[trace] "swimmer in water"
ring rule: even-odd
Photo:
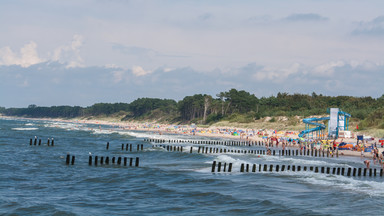
[[[370,161],[369,160],[365,160],[364,163],[367,167],[367,169],[369,169],[370,163]]]

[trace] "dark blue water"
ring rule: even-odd
[[[356,167],[362,166],[361,158],[332,158],[286,157],[230,154],[189,154],[189,146],[195,146],[194,152],[198,147],[191,144],[181,143],[187,150],[183,152],[168,152],[162,148],[154,147],[155,143],[144,142],[144,138],[184,139],[188,140],[205,138],[177,135],[159,135],[149,132],[131,132],[108,126],[62,123],[44,121],[0,119],[0,215],[35,215],[383,215],[384,178],[376,177],[348,177],[309,172],[251,173],[239,173],[240,163],[283,164]],[[90,153],[94,156],[140,158],[140,167],[117,165],[88,166],[88,157]],[[211,165],[214,160],[233,164],[233,173],[211,173]],[[29,146],[29,139],[35,136],[43,140],[41,146]],[[65,165],[66,154],[76,155],[75,165]],[[133,152],[121,150],[121,143],[133,143]],[[55,141],[55,147],[47,147],[47,139],[53,137]],[[144,144],[144,151],[136,151],[136,144]],[[106,142],[110,142],[110,149],[106,150]]]

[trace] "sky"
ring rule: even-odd
[[[186,96],[197,94],[208,94],[212,96],[231,89],[244,90],[259,97],[270,97],[280,92],[308,94],[315,93],[332,96],[344,95],[360,97],[369,96],[377,98],[384,94],[384,0],[362,0],[210,0],[158,0],[154,1],[140,0],[67,0],[63,1],[47,0],[1,0],[0,5],[0,107],[26,107],[31,104],[42,106],[68,105],[89,106],[95,103],[131,102],[136,99],[144,97],[181,100]]]

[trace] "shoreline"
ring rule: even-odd
[[[0,115],[0,118],[7,119],[35,120],[72,123],[77,123],[110,126],[118,127],[124,131],[148,131],[160,134],[161,135],[165,133],[170,134],[188,135],[204,137],[210,137],[226,139],[231,139],[243,141],[266,141],[267,137],[275,137],[297,139],[298,131],[278,131],[271,129],[267,130],[246,128],[224,127],[213,127],[211,126],[206,128],[198,127],[195,125],[181,125],[161,124],[153,122],[140,122],[136,121],[120,122],[111,120],[95,119],[79,119],[75,118],[73,119],[51,118],[30,118],[22,117],[4,116]],[[338,150],[340,156],[346,156],[361,157],[361,152],[350,150]],[[344,140],[349,143],[353,142],[356,143],[356,139],[349,138],[347,139],[338,137],[337,142]],[[372,152],[364,152],[364,159],[372,159]],[[286,146],[289,148],[299,149],[299,147],[295,145],[296,146]],[[384,148],[378,148],[380,154],[384,149]],[[270,136],[270,134],[274,134],[274,136]],[[262,130],[262,135],[259,134]]]

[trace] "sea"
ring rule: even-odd
[[[241,164],[269,164],[335,167],[364,167],[363,158],[346,156],[318,158],[303,156],[274,156],[251,154],[225,153],[197,153],[197,148],[205,145],[189,142],[202,140],[231,141],[217,138],[177,134],[161,134],[149,131],[128,131],[115,126],[93,124],[61,122],[45,120],[17,119],[3,118],[0,122],[0,215],[248,215],[384,215],[384,176],[351,177],[307,171],[294,172],[286,170],[282,172],[240,172]],[[128,165],[114,163],[89,165],[89,156],[108,157],[127,157]],[[158,143],[147,141],[147,139],[179,140],[175,143],[160,143],[164,145],[183,146],[183,151],[169,151]],[[212,172],[213,161],[234,165],[231,172]],[[234,150],[262,148],[251,146],[216,146]],[[30,139],[42,139],[41,145],[30,145]],[[75,156],[74,164],[67,164],[67,155]],[[126,143],[133,146],[132,151],[125,149]],[[54,145],[47,146],[48,138],[52,142],[53,137]],[[136,158],[139,158],[139,165],[135,166]],[[133,158],[133,165],[129,165],[130,158]],[[377,164],[372,168],[380,168]]]

